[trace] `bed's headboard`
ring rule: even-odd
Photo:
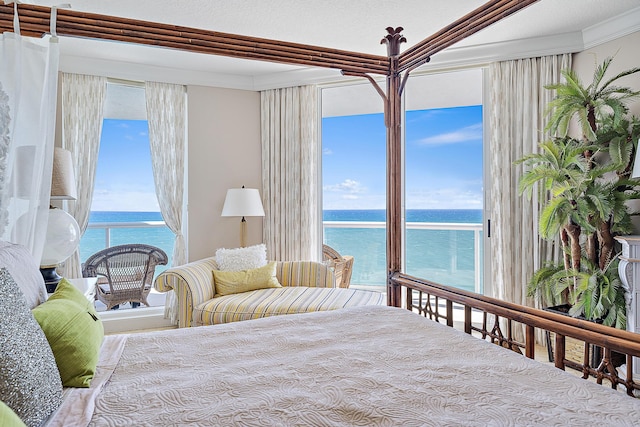
[[[7,242],[0,241],[0,268],[5,267],[19,286],[24,294],[28,304],[32,308],[44,302],[47,298],[47,293],[43,278],[39,270],[38,264],[29,251],[23,246]]]

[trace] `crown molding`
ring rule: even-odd
[[[640,31],[640,6],[626,13],[604,21],[587,28],[583,32],[583,37],[584,41],[582,50],[590,49],[596,46],[622,37]]]
[[[149,81],[160,81],[168,83],[217,87],[254,91],[253,76],[234,75],[196,70],[157,66],[130,62],[118,61],[76,56],[61,53],[60,58],[59,71],[67,72],[96,75],[119,79]]]
[[[334,69],[303,67],[287,71],[253,76],[229,74],[198,70],[101,59],[71,55],[61,52],[60,61],[60,71],[91,74],[123,79],[164,81],[169,83],[206,86],[255,91],[311,84],[324,84],[339,83],[350,79]],[[430,72],[454,68],[485,65],[492,62],[535,57],[558,54],[579,52],[633,33],[640,30],[640,6],[632,11],[594,25],[582,31],[542,37],[516,40],[472,46],[451,47],[434,55],[431,61],[412,72]]]

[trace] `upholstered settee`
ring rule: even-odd
[[[225,323],[277,315],[330,310],[362,305],[384,305],[384,297],[382,293],[363,290],[337,288],[333,269],[324,264],[310,261],[289,261],[276,263],[276,277],[281,287],[266,288],[216,297],[213,271],[218,269],[215,257],[210,257],[166,270],[157,277],[154,283],[155,289],[162,292],[175,290],[178,307],[178,327],[198,326]]]

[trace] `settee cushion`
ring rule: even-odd
[[[214,283],[215,289],[215,297],[251,291],[259,289],[274,288],[281,287],[276,277],[276,262],[274,261],[263,267],[240,271],[227,271],[213,270]]]
[[[63,279],[58,285],[53,295],[44,303],[33,310],[33,314],[44,332],[54,354],[63,385],[69,387],[89,387],[95,372],[99,356],[100,347],[104,336],[103,326],[91,302],[69,282]]]
[[[366,305],[384,305],[384,294],[377,292],[362,290],[338,288],[313,288],[296,286],[265,289],[218,297],[212,299],[196,306],[193,311],[193,325],[198,326],[225,323],[236,321],[247,320],[276,315],[292,314],[319,311],[333,310],[342,308]]]
[[[216,251],[216,261],[220,270],[227,271],[239,271],[257,268],[267,265],[266,245],[262,244],[258,244],[253,246],[229,249],[221,248]]]

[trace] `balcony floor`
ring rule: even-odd
[[[147,299],[151,307],[164,307],[165,303],[166,295],[167,294],[158,292],[152,289]],[[96,300],[95,303],[96,310],[99,312],[106,311],[106,306],[100,301]],[[118,311],[127,310],[132,310],[131,304],[129,302],[124,304],[120,304]],[[141,304],[142,305],[134,310],[145,308],[144,304]]]

